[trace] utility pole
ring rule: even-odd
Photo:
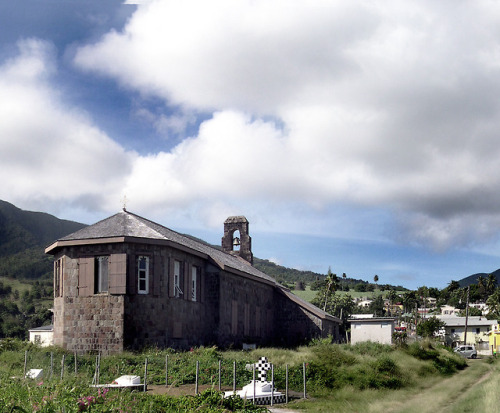
[[[469,303],[469,299],[470,287],[469,285],[467,289],[466,306],[466,311],[465,324],[464,341],[464,345],[468,344],[467,343],[467,333],[468,321]]]

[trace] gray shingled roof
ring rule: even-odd
[[[181,234],[170,229],[125,210],[124,210],[112,216],[66,236],[57,241],[73,241],[91,239],[122,237],[131,237],[153,239],[169,241],[210,256],[215,262],[224,268],[229,267],[276,284],[276,281],[271,277],[255,268],[246,261],[239,257],[227,253],[209,244],[197,239]]]

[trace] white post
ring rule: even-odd
[[[274,392],[274,366],[275,365],[271,364],[271,402],[271,406],[273,406]]]
[[[253,404],[257,403],[256,402],[255,397],[256,388],[255,373],[255,364],[253,364]]]
[[[289,373],[288,370],[288,364],[286,364],[286,402],[288,405],[288,393],[289,389],[288,378]]]
[[[196,361],[196,373],[195,390],[195,395],[198,395],[198,388],[199,372],[199,361]]]

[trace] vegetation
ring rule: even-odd
[[[281,391],[285,389],[285,366],[289,365],[290,389],[300,394],[302,387],[302,365],[306,362],[307,392],[318,402],[335,394],[358,393],[367,397],[371,395],[414,388],[436,377],[446,377],[466,368],[466,360],[431,342],[417,343],[399,348],[368,342],[352,346],[333,344],[327,339],[314,341],[295,350],[269,349],[259,349],[249,352],[221,352],[216,348],[198,348],[185,352],[177,352],[170,350],[149,349],[142,353],[129,353],[101,358],[101,383],[108,383],[123,374],[134,374],[144,377],[144,360],[148,359],[148,384],[165,386],[165,360],[168,355],[168,378],[170,387],[194,383],[197,360],[200,367],[200,385],[208,385],[208,389],[197,395],[175,397],[134,391],[104,390],[90,387],[95,370],[95,356],[81,356],[77,358],[78,374],[74,372],[74,355],[56,348],[44,349],[16,340],[4,340],[0,342],[0,384],[3,390],[0,396],[0,411],[77,412],[81,411],[104,412],[194,411],[209,412],[235,411],[248,412],[264,410],[236,397],[223,399],[217,391],[218,372],[218,361],[222,362],[222,385],[227,389],[232,389],[232,365],[236,362],[237,378],[237,387],[240,388],[251,380],[253,374],[244,367],[264,355],[275,365],[274,376],[277,389]],[[25,350],[28,350],[28,368],[44,368],[45,376],[40,380],[22,379],[23,374]],[[63,354],[65,362],[62,382],[60,367]],[[50,353],[54,355],[53,371],[50,375]],[[293,401],[293,406],[299,406],[305,402]],[[307,400],[308,406],[314,406],[316,402]]]
[[[418,336],[430,338],[434,336],[439,330],[445,326],[445,323],[434,316],[420,322],[417,326],[416,332]]]

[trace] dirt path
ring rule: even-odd
[[[391,408],[386,409],[387,413],[405,412],[406,413],[418,413],[453,412],[470,393],[475,391],[480,384],[489,379],[492,373],[492,367],[480,360],[471,362],[469,367],[452,376],[438,381],[429,387],[421,389],[418,393],[398,403],[394,403]]]

